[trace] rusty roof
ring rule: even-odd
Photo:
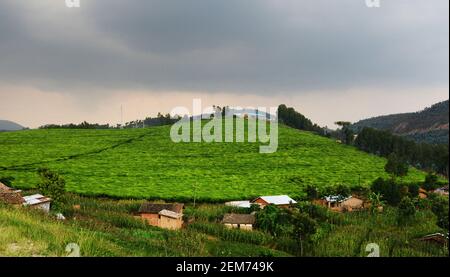
[[[172,211],[173,212],[178,213],[182,213],[184,206],[184,204],[174,203],[163,203],[165,204],[151,203],[147,202],[142,204],[139,210],[139,213],[157,214],[164,210]]]
[[[222,222],[226,224],[254,224],[256,220],[254,215],[250,214],[225,214],[223,219]]]
[[[163,210],[158,213],[159,215],[175,219],[179,219],[182,218],[183,215],[181,213],[173,212],[175,211],[165,210],[165,209]]]
[[[0,192],[4,192],[11,191],[12,189],[4,184],[0,182]]]
[[[8,204],[16,205],[20,205],[24,203],[24,199],[22,197],[20,193],[12,191],[10,192],[6,192],[0,191],[0,202],[2,202]]]

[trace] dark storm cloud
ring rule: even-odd
[[[182,91],[224,91],[269,94],[278,92],[293,93],[309,90],[332,90],[392,86],[399,87],[448,86],[448,1],[444,0],[381,0],[381,9],[368,9],[363,0],[310,0],[306,1],[280,0],[265,1],[261,0],[157,0],[81,0],[81,9],[67,9],[63,0],[0,0],[0,83],[23,84],[62,91],[91,91],[115,89],[171,90]]]

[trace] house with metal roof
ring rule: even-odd
[[[227,206],[241,208],[250,208],[252,203],[249,201],[229,201],[231,202],[226,202],[225,205]]]
[[[446,246],[448,246],[449,234],[435,233],[424,236],[418,240],[423,241],[440,244]]]
[[[22,206],[26,206],[42,210],[47,213],[50,212],[51,203],[51,199],[40,194],[36,194],[32,195],[23,197],[24,202]]]
[[[340,212],[347,211],[351,212],[351,211],[363,209],[364,205],[364,201],[356,197],[352,196],[345,197],[340,195],[329,195],[331,196],[326,196],[324,199],[324,205],[326,205],[331,210]]]
[[[434,193],[441,195],[448,196],[449,194],[449,187],[448,185],[440,188],[435,189],[433,192]]]
[[[278,195],[276,196],[263,196],[259,197],[252,201],[252,203],[260,205],[261,208],[265,208],[263,207],[270,205],[275,205],[283,208],[287,208],[291,205],[298,203],[287,195]]]

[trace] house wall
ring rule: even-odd
[[[268,203],[262,199],[260,198],[259,198],[255,200],[254,203],[259,204],[261,208],[263,208],[268,205]]]
[[[162,228],[174,230],[181,229],[183,224],[183,222],[182,218],[178,219],[175,219],[164,216],[160,216],[159,214],[141,214],[141,218],[145,220],[149,225]]]
[[[141,214],[141,218],[145,220],[148,224],[154,226],[159,227],[159,215],[157,214],[143,214],[145,213]]]
[[[253,229],[253,228],[252,224],[235,224],[226,223],[223,225],[227,228],[232,229],[251,230]]]
[[[341,206],[344,208],[349,209],[359,209],[363,208],[363,201],[359,199],[355,198],[351,198],[343,202]]]
[[[224,226],[230,229],[234,228],[233,227],[233,224],[225,223]]]
[[[249,230],[249,231],[253,229],[252,225],[250,224],[241,224],[240,227],[240,229],[245,230]]]
[[[183,222],[182,218],[178,219],[176,219],[164,216],[161,216],[160,219],[160,227],[162,228],[174,230],[177,230],[182,228]]]
[[[30,207],[37,209],[43,210],[44,212],[49,213],[50,211],[50,205],[51,203],[49,202],[45,202],[47,203],[44,203],[33,205]]]

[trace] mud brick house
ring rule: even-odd
[[[0,202],[16,206],[26,206],[42,210],[47,213],[49,213],[52,200],[49,198],[39,194],[32,195],[23,197],[20,190],[15,190],[8,187],[2,183],[0,183]]]
[[[356,197],[352,196],[347,197],[343,197],[339,195],[331,195],[333,196],[328,196],[324,198],[323,205],[334,211],[341,212],[347,211],[348,212],[354,211],[356,210],[360,210],[364,208],[364,201]]]
[[[22,198],[21,191],[19,190],[14,190],[10,188],[2,183],[0,183],[0,202],[12,205],[19,206],[24,205],[22,204],[26,201]]]
[[[168,204],[148,203],[148,202],[142,204],[139,210],[140,217],[144,220],[150,225],[166,229],[176,230],[182,228],[183,224],[183,214],[184,204],[175,203],[173,204]]]
[[[49,214],[51,206],[51,201],[53,201],[49,198],[39,194],[34,194],[36,195],[32,195],[23,197],[25,203],[22,205],[37,209],[39,209]]]
[[[222,222],[227,228],[233,228],[245,230],[252,230],[256,220],[255,215],[251,214],[225,214],[223,219]]]

